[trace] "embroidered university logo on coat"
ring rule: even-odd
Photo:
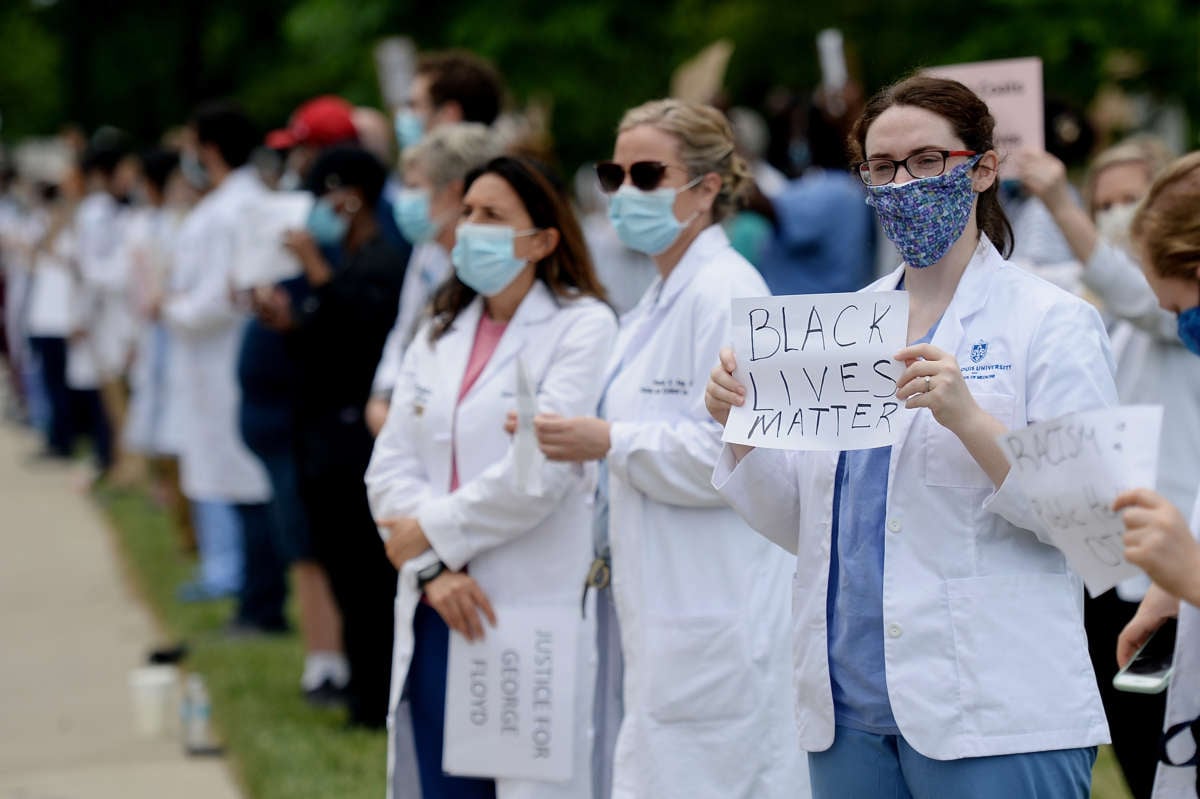
[[[972,346],[970,356],[972,363],[980,363],[986,356],[988,347],[988,343],[982,340],[981,340]]]

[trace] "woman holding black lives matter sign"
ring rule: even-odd
[[[1168,694],[1162,757],[1154,785],[1154,799],[1182,799],[1200,796],[1200,770],[1196,769],[1200,742],[1200,546],[1194,536],[1200,536],[1200,496],[1192,512],[1191,530],[1180,511],[1158,492],[1140,488],[1117,498],[1116,509],[1123,512],[1126,528],[1125,557],[1145,570],[1154,581],[1138,610],[1118,640],[1117,662],[1123,667],[1151,634],[1173,615],[1179,618],[1172,679]],[[1144,271],[1162,307],[1177,314],[1177,332],[1185,347],[1196,355],[1200,354],[1200,151],[1179,159],[1155,181],[1133,220],[1132,234]]]
[[[999,250],[1011,249],[1011,230],[997,202],[998,157],[993,145],[993,121],[984,102],[958,82],[917,76],[888,87],[870,101],[851,138],[870,203],[906,262],[865,291],[906,290],[909,296],[908,345],[894,356],[908,366],[897,382],[896,396],[910,411],[897,415],[893,447],[843,452],[793,452],[727,445],[713,478],[720,492],[759,533],[798,553],[793,604],[799,727],[817,799],[1052,797],[1088,797],[1096,747],[1109,737],[1082,629],[1082,587],[1016,487],[996,438],[1010,428],[1116,402],[1111,360],[1101,318],[1088,304],[1006,263]],[[746,391],[734,378],[735,353],[724,350],[707,386],[706,405],[720,423]],[[968,359],[986,368],[959,369]]]
[[[389,795],[401,799],[574,799],[589,794],[591,783],[589,724],[595,675],[594,612],[578,623],[573,694],[574,738],[562,742],[570,750],[571,780],[559,783],[510,778],[468,779],[447,776],[442,770],[450,628],[472,641],[485,637],[488,622],[504,629],[506,609],[546,608],[579,619],[579,579],[590,559],[591,499],[595,473],[569,464],[521,461],[504,430],[505,417],[522,393],[536,393],[536,403],[547,412],[574,415],[595,407],[602,387],[596,365],[607,359],[618,329],[563,191],[536,163],[503,156],[468,174],[452,257],[455,273],[435,294],[430,318],[407,351],[366,478],[371,507],[385,535],[388,558],[400,570],[391,692]],[[485,720],[503,717],[515,693],[502,689],[478,695]],[[530,713],[516,714],[512,729],[533,741]]]
[[[597,692],[597,799],[687,798],[692,799],[799,799],[807,795],[803,760],[794,734],[786,608],[781,602],[795,558],[753,535],[712,489],[711,473],[720,449],[720,430],[704,412],[703,389],[712,355],[728,340],[731,298],[767,295],[767,287],[752,266],[733,250],[719,222],[735,209],[749,179],[746,165],[736,153],[729,121],[713,107],[662,99],[628,110],[620,124],[612,161],[596,165],[601,187],[611,195],[609,216],[624,244],[653,258],[660,276],[624,318],[613,356],[603,374],[606,387],[599,416],[540,415],[534,422],[541,448],[550,460],[584,462],[605,459],[607,472],[597,499],[595,578],[611,568],[611,593],[602,579],[589,581],[600,589],[601,677]],[[614,662],[624,650],[623,718],[613,718]],[[620,722],[613,755],[608,729]],[[616,640],[611,603],[615,603],[620,643]],[[611,789],[603,771],[611,763]]]

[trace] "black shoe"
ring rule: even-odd
[[[249,639],[280,636],[287,634],[289,630],[286,624],[276,625],[263,625],[234,618],[225,625],[223,632],[224,636],[229,639]]]
[[[345,687],[337,687],[330,679],[326,679],[314,688],[304,690],[305,699],[311,706],[324,709],[344,707],[347,703],[347,693]]]

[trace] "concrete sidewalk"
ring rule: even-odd
[[[0,607],[0,799],[238,799],[240,794],[223,760],[187,759],[178,741],[138,739],[133,730],[127,675],[160,639],[149,614],[125,584],[111,536],[99,512],[78,486],[79,473],[66,466],[26,466],[26,456],[38,447],[33,438],[6,425],[0,427]]]

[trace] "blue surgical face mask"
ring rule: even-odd
[[[424,123],[420,117],[409,108],[404,108],[396,112],[394,119],[395,131],[399,146],[402,151],[420,142],[424,135]]]
[[[180,169],[186,181],[195,189],[199,191],[206,191],[212,184],[206,167],[194,153],[184,152],[180,158]]]
[[[504,225],[488,225],[464,222],[458,225],[456,232],[456,242],[451,254],[451,259],[458,277],[463,283],[481,295],[488,297],[498,294],[511,284],[528,262],[515,256],[514,241],[516,237],[531,235],[537,230],[515,231],[513,227]]]
[[[628,248],[652,256],[662,253],[672,245],[686,226],[694,219],[695,215],[686,222],[680,222],[675,216],[673,208],[676,196],[681,192],[698,184],[702,178],[696,178],[678,189],[667,187],[659,188],[652,191],[643,191],[627,184],[622,186],[611,196],[608,211],[608,215],[620,239]]]
[[[407,240],[414,244],[427,242],[436,237],[441,227],[430,217],[430,192],[426,189],[404,187],[397,194],[393,209],[395,220],[401,232]]]
[[[886,236],[895,244],[906,264],[918,268],[928,267],[942,259],[963,233],[969,221],[976,195],[970,172],[981,156],[976,157],[939,176],[914,180],[904,183],[868,187],[867,204],[875,208]]]
[[[312,208],[306,222],[306,227],[319,245],[326,246],[335,246],[340,244],[347,231],[349,223],[347,219],[336,212],[327,198],[322,197],[317,199]]]
[[[1194,354],[1200,355],[1200,305],[1178,313],[1177,324],[1178,335],[1185,347]]]

